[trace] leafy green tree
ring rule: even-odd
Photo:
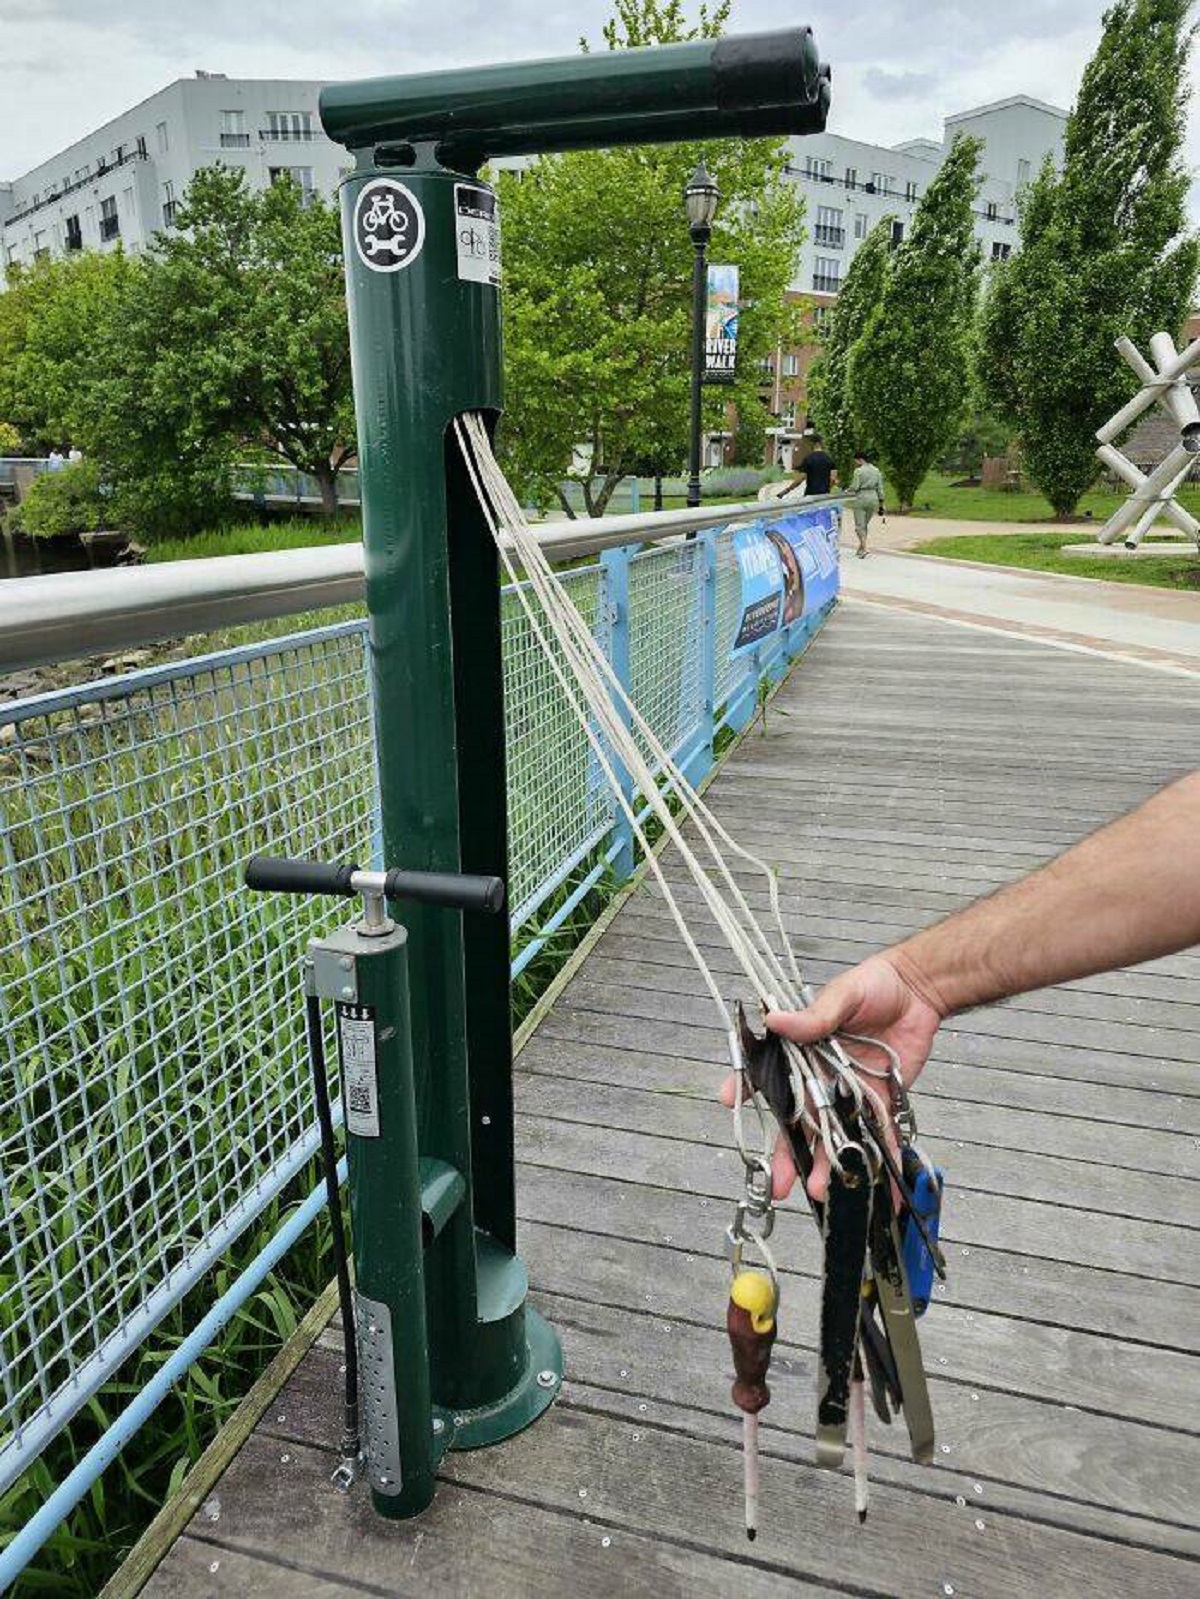
[[[21,454],[22,448],[22,441],[20,433],[13,425],[7,422],[0,421],[0,457],[5,456],[11,457]]]
[[[95,453],[111,468],[119,509],[133,525],[182,530],[208,517],[228,489],[233,462],[249,449],[313,474],[327,512],[336,508],[336,475],[353,454],[355,434],[339,226],[335,210],[318,196],[307,201],[290,181],[256,194],[247,189],[243,174],[218,165],[196,173],[179,209],[178,230],[159,235],[144,255],[132,262],[119,314],[108,322],[94,379],[85,395],[79,425]]]
[[[106,525],[106,505],[97,464],[86,459],[55,472],[45,472],[34,480],[20,505],[10,512],[6,524],[7,533],[20,532],[36,538],[52,538],[94,531]]]
[[[852,473],[854,452],[870,445],[851,408],[849,386],[850,355],[882,297],[891,261],[892,216],[884,216],[869,233],[856,252],[824,329],[821,351],[810,372],[808,384],[808,407],[836,464],[841,482],[847,483]]]
[[[98,363],[98,346],[108,322],[120,302],[129,267],[129,260],[119,251],[111,253],[88,252],[57,260],[43,260],[30,267],[10,266],[6,291],[0,295],[0,412],[19,432],[27,449],[43,453],[73,437],[80,394]]]
[[[1021,200],[1021,250],[994,272],[982,311],[983,378],[991,406],[1019,432],[1026,469],[1060,516],[1070,515],[1096,475],[1094,430],[1128,398],[1136,382],[1112,346],[1123,333],[1142,346],[1155,331],[1179,332],[1190,305],[1200,261],[1196,236],[1186,229],[1189,174],[1182,158],[1187,92],[1186,69],[1192,34],[1188,0],[1120,0],[1105,14],[1103,38],[1087,69],[1068,125],[1061,177],[1048,162]]]
[[[785,301],[802,235],[802,203],[786,174],[784,142],[720,140],[698,145],[642,147],[544,157],[524,173],[500,176],[505,235],[506,411],[502,435],[507,469],[522,493],[544,504],[561,497],[559,484],[568,477],[580,481],[588,514],[601,514],[619,480],[638,465],[653,460],[674,471],[683,464],[687,447],[692,251],[683,210],[683,190],[702,152],[722,194],[709,259],[737,263],[742,277],[737,382],[705,391],[705,426],[722,426],[728,404],[757,419],[761,361],[777,344],[793,342],[795,312]],[[609,48],[635,47],[720,32],[730,9],[722,3],[689,28],[680,0],[621,0],[603,35]]]
[[[974,236],[973,202],[978,188],[979,141],[960,136],[917,207],[909,235],[894,252],[882,293],[851,353],[849,363],[849,407],[877,448],[882,466],[895,491],[902,510],[910,507],[920,482],[954,437],[969,392],[972,328],[976,302],[980,248]]]

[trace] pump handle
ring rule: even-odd
[[[395,869],[370,876],[380,878],[385,897],[469,911],[499,912],[505,903],[505,884],[498,876],[424,872]],[[355,864],[333,864],[311,861],[255,856],[247,862],[244,872],[244,883],[253,890],[351,897],[361,890],[353,882],[362,869]]]

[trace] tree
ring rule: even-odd
[[[687,445],[692,250],[683,213],[683,190],[702,150],[693,145],[627,148],[544,157],[522,174],[503,174],[499,180],[505,227],[506,412],[502,434],[506,465],[520,492],[543,503],[561,497],[559,485],[568,476],[580,482],[588,515],[601,514],[619,480],[641,462],[656,461],[673,471],[683,464]],[[790,343],[796,314],[785,301],[802,235],[802,203],[787,176],[784,142],[723,140],[704,143],[703,154],[723,194],[709,253],[712,260],[737,262],[741,275],[738,375],[735,384],[705,391],[706,426],[721,424],[726,404],[757,417],[761,360],[779,343]],[[719,33],[729,11],[723,3],[689,29],[679,0],[621,0],[603,35],[610,49]]]
[[[57,260],[44,259],[27,268],[16,264],[8,269],[6,291],[0,295],[0,413],[17,429],[29,451],[47,451],[72,437],[81,390],[96,367],[98,345],[109,320],[120,301],[128,270],[128,260],[119,250],[112,253],[89,252]]]
[[[969,391],[972,326],[976,303],[980,249],[974,235],[973,201],[978,187],[979,140],[959,137],[917,207],[908,238],[895,250],[881,295],[849,358],[849,407],[876,445],[882,466],[895,491],[901,510],[910,508],[920,482],[954,437]]]
[[[95,453],[112,467],[118,505],[136,525],[182,526],[206,518],[228,485],[233,461],[249,447],[275,457],[316,478],[326,512],[336,509],[336,475],[355,452],[349,350],[338,219],[333,207],[286,181],[257,194],[248,190],[242,173],[218,165],[196,173],[183,199],[175,231],[161,234],[131,268],[119,315],[110,320],[80,420]]]
[[[1120,0],[1106,13],[1101,43],[1085,71],[1077,101],[1068,122],[1061,177],[1048,162],[1021,200],[1021,250],[994,272],[982,313],[983,375],[990,403],[1019,432],[1026,469],[1060,516],[1070,515],[1096,475],[1094,430],[1129,397],[1136,383],[1112,346],[1123,333],[1142,346],[1155,331],[1179,332],[1189,308],[1200,262],[1197,237],[1186,229],[1189,176],[1182,158],[1187,93],[1186,68],[1192,35],[1188,0]]]
[[[849,389],[849,358],[881,298],[890,265],[893,218],[887,215],[871,230],[856,252],[838,297],[826,321],[821,351],[811,370],[808,385],[808,407],[837,466],[841,482],[848,482],[853,469],[853,453],[869,444],[851,409]]]

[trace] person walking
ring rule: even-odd
[[[856,452],[855,457],[855,470],[847,491],[851,497],[858,547],[856,553],[859,559],[866,558],[868,530],[872,516],[877,512],[882,515],[884,511],[883,478],[879,468],[862,452]]]
[[[804,493],[806,497],[831,494],[836,478],[836,466],[831,456],[825,451],[823,439],[819,434],[814,434],[811,441],[812,448],[799,465],[798,474],[804,481]]]

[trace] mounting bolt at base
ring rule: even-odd
[[[551,1369],[544,1369],[537,1374],[536,1380],[539,1386],[546,1390],[557,1386],[559,1378],[556,1372]]]

